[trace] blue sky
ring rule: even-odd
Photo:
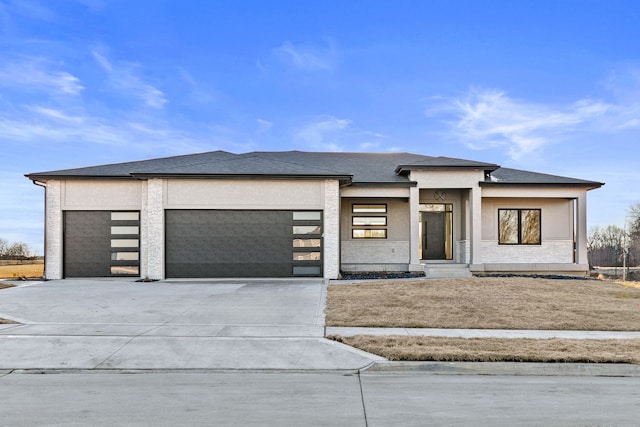
[[[623,225],[628,206],[640,198],[640,1],[454,1],[348,1],[28,0],[0,0],[0,238],[24,241],[42,255],[43,191],[22,176],[26,173],[218,150],[238,153],[259,150],[354,151],[404,151],[498,163],[503,166],[606,182],[604,187],[589,193],[589,226]]]

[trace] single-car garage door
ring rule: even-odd
[[[140,215],[139,211],[65,211],[64,216],[64,277],[71,277],[139,276],[139,257]]]
[[[322,211],[244,211],[222,210],[167,210],[165,214],[166,228],[166,276],[172,278],[243,277],[271,277],[322,276]]]

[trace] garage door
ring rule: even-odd
[[[71,277],[139,276],[139,211],[122,212],[118,211],[65,211],[64,216],[64,277]]]
[[[244,211],[218,210],[167,210],[165,215],[166,225],[166,276],[174,278],[239,277],[271,277],[322,276],[322,211]]]

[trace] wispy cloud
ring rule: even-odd
[[[565,134],[587,125],[614,108],[614,106],[599,100],[583,99],[568,105],[548,105],[521,100],[510,97],[503,91],[493,90],[471,89],[466,95],[456,98],[443,99],[428,109],[426,113],[428,117],[439,116],[446,116],[448,129],[452,136],[462,141],[470,148],[478,150],[499,147],[505,147],[512,158],[517,161],[524,156],[562,138]]]
[[[152,85],[146,82],[139,74],[139,66],[134,64],[118,62],[114,65],[106,56],[94,49],[92,53],[95,60],[108,75],[111,85],[115,88],[122,91],[126,94],[131,94],[143,101],[146,106],[156,109],[162,109],[168,101],[165,96],[164,92]]]
[[[330,151],[344,151],[341,139],[342,133],[350,126],[351,120],[337,118],[333,116],[322,116],[312,121],[307,123],[296,132],[293,139],[297,142],[314,149]]]
[[[298,144],[315,150],[330,151],[338,152],[351,150],[356,151],[389,151],[388,148],[379,149],[382,145],[380,140],[388,138],[386,136],[379,133],[366,130],[353,125],[352,119],[340,118],[330,115],[323,115],[314,118],[308,121],[301,126],[294,132],[293,137],[294,142]]]
[[[275,55],[284,63],[296,69],[306,71],[328,71],[332,70],[337,66],[338,58],[337,52],[331,40],[327,40],[326,44],[313,46],[307,45],[295,45],[289,41],[285,42],[274,50]],[[259,63],[259,67],[264,66]]]
[[[44,91],[51,92],[55,94],[72,95],[78,95],[84,88],[79,78],[66,71],[62,70],[52,62],[44,58],[34,57],[25,57],[14,59],[3,57],[4,65],[0,65],[0,86],[12,88],[19,87],[23,90],[40,91]]]
[[[273,127],[273,123],[269,121],[263,119],[257,118],[256,121],[258,125],[258,126],[255,132],[257,135],[261,135],[266,133]]]
[[[47,144],[78,144],[99,145],[113,147],[126,147],[133,152],[145,153],[160,150],[166,153],[177,153],[205,151],[234,143],[225,134],[218,129],[200,126],[177,126],[152,117],[127,117],[123,115],[116,115],[111,117],[91,115],[83,112],[74,114],[64,110],[36,105],[32,105],[0,114],[0,141],[6,140],[16,144],[28,143],[35,146],[45,140]]]

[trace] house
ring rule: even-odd
[[[586,238],[587,191],[601,187],[603,183],[505,168],[495,164],[467,160],[402,153],[254,152],[242,154],[217,151],[205,153],[91,167],[27,174],[29,179],[46,188],[45,274],[48,279],[108,276],[133,276],[152,279],[230,277],[293,277],[304,276],[338,278],[341,272],[386,271],[433,271],[450,268],[450,272],[494,273],[585,274],[588,270]]]

